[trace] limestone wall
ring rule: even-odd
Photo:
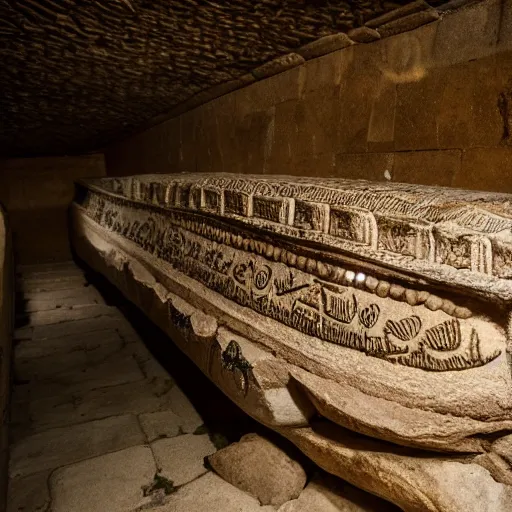
[[[11,353],[14,299],[14,272],[12,256],[12,244],[4,211],[0,208],[0,412],[1,416],[0,439],[0,511],[4,511],[6,488],[8,449],[8,409],[10,386],[10,375]]]
[[[416,29],[366,44],[357,44],[309,61],[292,69],[237,90],[159,124],[108,149],[106,153],[107,171],[110,175],[196,171],[335,176],[450,186],[474,189],[512,192],[512,181],[509,177],[512,162],[512,0],[486,0],[460,10],[442,13],[440,19]]]
[[[81,177],[97,177],[105,174],[103,155],[89,155],[78,157],[43,158],[15,159],[0,161],[0,200],[8,211],[12,228],[17,263],[35,263],[64,260],[71,258],[67,233],[67,209],[72,199],[74,191],[74,180]]]

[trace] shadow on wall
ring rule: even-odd
[[[75,180],[82,177],[96,177],[105,175],[103,155],[89,155],[76,157],[15,159],[0,161],[0,200],[5,206],[8,212],[13,234],[14,249],[17,263],[28,264],[67,260],[71,258],[67,230],[67,209],[73,197]]]

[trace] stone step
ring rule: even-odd
[[[52,310],[32,312],[20,315],[16,318],[25,320],[29,326],[41,326],[57,324],[86,319],[92,319],[103,316],[119,316],[119,310],[115,307],[102,304],[92,304],[94,305],[71,306],[71,309],[65,308],[60,308]]]
[[[89,286],[84,277],[75,277],[63,280],[23,281],[18,283],[17,291],[23,293],[45,292],[49,291],[82,288],[86,286]]]
[[[124,449],[133,446],[144,444],[145,438],[136,417],[132,415],[123,415],[67,427],[57,428],[30,436],[11,446],[11,451],[9,467],[9,474],[11,478],[23,477],[47,470],[51,470],[89,458]]]
[[[48,325],[30,326],[23,327],[15,330],[14,337],[17,340],[28,340],[39,341],[79,334],[83,334],[110,329],[114,329],[118,331],[125,340],[127,336],[132,340],[139,338],[129,323],[124,317],[119,314],[117,315],[96,317]]]
[[[72,269],[79,269],[78,265],[72,260],[68,260],[66,261],[37,264],[17,265],[16,269],[17,273],[23,274],[38,273],[52,271],[58,271]]]
[[[76,268],[77,269],[72,269],[60,271],[36,272],[31,273],[27,274],[17,274],[17,282],[43,282],[53,280],[61,281],[78,278],[85,278],[84,272],[80,269]]]
[[[124,343],[118,332],[114,329],[106,329],[85,333],[79,333],[48,339],[43,342],[35,341],[29,341],[18,344],[15,348],[14,355],[16,365],[29,360],[47,357],[81,351],[86,352],[92,352],[101,347],[113,346],[114,348],[121,347]]]
[[[82,298],[85,300],[89,300],[92,298],[101,298],[100,294],[96,289],[91,286],[81,287],[69,289],[42,291],[36,291],[24,292],[21,299],[25,301],[40,300],[54,300],[56,301],[65,299]]]
[[[35,433],[57,427],[66,426],[113,416],[128,414],[137,414],[169,410],[170,402],[169,391],[173,384],[172,379],[166,381],[160,379],[150,382],[144,380],[103,388],[94,389],[83,393],[66,394],[29,402],[25,404],[31,422],[26,434]]]
[[[24,301],[20,307],[23,312],[22,314],[59,309],[70,309],[71,307],[98,304],[104,304],[103,298],[98,294],[90,294],[84,296],[61,298],[63,299],[48,299],[50,300],[31,299]]]

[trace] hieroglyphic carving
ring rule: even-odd
[[[321,244],[325,248],[341,250],[373,262],[412,272],[440,282],[449,282],[466,288],[472,292],[506,301],[512,300],[512,283],[508,280],[512,272],[512,210],[510,198],[506,195],[386,183],[374,184],[362,181],[306,178],[266,177],[219,175],[171,175],[163,177],[140,176],[114,182],[107,179],[94,181],[102,188],[131,199],[166,208],[178,207],[213,213],[272,233]],[[461,273],[463,269],[475,274]]]
[[[368,355],[393,363],[431,371],[463,370],[484,365],[498,357],[502,351],[496,349],[482,350],[478,331],[471,322],[449,317],[445,312],[432,313],[424,311],[421,318],[412,314],[406,318],[395,317],[393,310],[383,297],[378,298],[365,291],[353,287],[361,274],[346,272],[344,284],[332,282],[329,277],[336,274],[334,267],[301,255],[295,255],[295,262],[282,250],[210,218],[197,218],[193,212],[154,208],[149,205],[136,205],[128,200],[91,191],[83,204],[87,212],[98,224],[124,236],[155,256],[168,262],[176,269],[239,304],[309,335],[327,342],[363,352]],[[276,209],[272,202],[270,212],[282,219],[289,215],[294,206],[291,201],[281,201]],[[199,206],[208,201],[209,208],[216,208],[223,204],[216,195],[205,200],[204,191],[199,191]],[[414,244],[420,235],[416,231]],[[243,201],[234,204],[244,207]]]

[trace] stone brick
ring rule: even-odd
[[[65,336],[46,339],[43,343],[36,341],[28,341],[18,344],[15,348],[15,357],[17,364],[22,364],[27,360],[37,358],[50,357],[54,354],[81,351],[95,353],[96,349],[107,348],[113,351],[120,349],[123,345],[123,341],[118,332],[112,329],[93,331],[94,332],[73,334]],[[37,361],[32,364],[38,364]]]
[[[442,150],[438,151],[423,151],[401,152],[395,152],[392,176],[395,182],[411,183],[416,184],[438,186],[450,186],[455,175],[460,173],[462,154],[461,150]]]
[[[274,512],[275,508],[271,506],[260,506],[258,500],[239,490],[222,479],[210,472],[182,487],[175,493],[171,495],[165,505],[150,509],[154,512],[267,512]]]
[[[191,481],[208,471],[204,465],[204,458],[217,450],[210,440],[208,434],[200,435],[195,435],[187,434],[168,439],[161,439],[154,442],[151,445],[160,473],[173,482],[176,487]]]
[[[395,150],[411,150],[434,149],[439,148],[438,133],[438,118],[442,94],[445,86],[444,72],[437,69],[432,69],[420,80],[397,84],[397,103],[394,134]]]
[[[117,353],[104,360],[86,367],[87,360],[85,356],[84,361],[84,366],[77,369],[73,369],[60,373],[51,374],[52,363],[50,358],[43,358],[47,366],[40,369],[36,375],[32,375],[30,386],[30,400],[36,400],[53,396],[63,395],[67,393],[78,394],[94,389],[119,385],[143,380],[144,376],[135,360],[129,356],[120,357]],[[64,357],[71,355],[67,353]]]
[[[500,30],[498,40],[498,51],[508,51],[512,50],[512,0],[503,0],[502,5],[502,13],[500,26]]]
[[[387,181],[386,176],[392,177],[394,154],[390,153],[363,153],[349,154],[341,153],[336,155],[334,174],[336,177],[350,179],[361,179],[377,181]]]
[[[64,322],[56,324],[43,326],[35,326],[33,329],[32,338],[34,341],[67,336],[94,332],[99,331],[103,331],[107,329],[115,329],[122,333],[126,330],[133,330],[125,318],[120,315],[114,316],[104,316],[96,318],[89,318],[68,322]]]
[[[128,414],[139,414],[147,412],[154,412],[169,409],[169,391],[172,381],[165,381],[159,380],[154,382],[140,381],[87,391],[88,392],[53,397],[35,401],[28,404],[30,415],[32,419],[31,428],[32,432],[37,432],[46,429],[100,419],[112,416]]]
[[[343,69],[340,82],[341,93],[339,99],[339,104],[335,108],[339,109],[340,114],[339,123],[339,129],[332,135],[336,137],[335,142],[337,150],[341,152],[365,152],[367,148],[368,129],[373,101],[378,95],[381,72],[378,66],[378,59],[372,45],[356,45],[342,50],[351,64]]]
[[[469,61],[490,55],[495,50],[498,38],[498,32],[500,24],[501,0],[491,0],[483,2],[479,2],[446,15],[439,24],[435,45],[435,58],[439,65],[447,65]]]
[[[350,64],[351,57],[355,54],[352,52],[343,50],[331,53],[307,62],[304,66],[306,76],[303,90],[303,94],[319,89],[330,88],[335,87],[340,85],[341,77],[345,70]]]
[[[493,147],[499,145],[503,134],[503,123],[498,104],[500,89],[500,83],[495,79],[496,73],[496,62],[492,58],[450,67],[445,69],[440,78],[445,85],[440,98],[437,119],[437,133],[440,148]]]
[[[52,310],[35,312],[30,313],[28,316],[29,325],[35,326],[39,326],[57,324],[64,322],[68,322],[102,316],[119,316],[119,310],[114,307],[101,304],[76,306],[71,309],[60,308]]]
[[[180,417],[182,422],[181,424],[182,428],[185,433],[193,433],[199,426],[203,424],[203,420],[193,405],[183,392],[178,386],[174,386],[169,393],[169,399],[170,407],[175,414]]]
[[[139,420],[148,442],[163,438],[169,438],[177,436],[180,432],[181,426],[183,420],[181,418],[171,411],[160,411],[162,412],[147,413],[139,415]]]
[[[131,415],[114,417],[67,427],[53,429],[30,436],[11,446],[10,466],[9,470],[11,478],[15,478],[25,476],[45,470],[50,470],[89,458],[116,451],[144,443],[145,439],[135,416]]]
[[[48,481],[50,474],[49,470],[21,478],[16,478],[9,481],[7,505],[7,512],[43,512],[49,509],[51,499],[48,485]]]
[[[61,309],[69,310],[72,307],[89,305],[100,304],[104,304],[103,299],[98,295],[91,294],[82,296],[59,299],[42,300],[35,298],[26,300],[23,306],[23,311],[27,313],[46,311]]]
[[[62,280],[54,280],[50,279],[46,280],[37,280],[21,281],[19,284],[20,291],[29,293],[40,292],[69,289],[80,288],[85,286],[87,281],[82,277],[74,277]]]
[[[302,97],[306,78],[306,71],[305,66],[299,66],[269,78],[250,85],[233,93],[236,103],[237,117],[241,119],[250,114],[256,112],[266,111],[270,108],[280,103]]]
[[[100,511],[117,512],[127,512],[135,509],[150,502],[150,497],[144,497],[142,488],[152,481],[156,471],[156,467],[150,447],[145,446],[137,446],[80,462],[53,472],[50,482],[52,500],[52,512],[96,512]]]
[[[57,301],[67,299],[83,299],[85,304],[92,299],[97,299],[99,303],[103,302],[102,298],[98,291],[90,286],[88,287],[82,287],[69,289],[48,291],[46,292],[27,292],[23,293],[23,299],[27,301],[35,300],[40,301]]]
[[[374,142],[382,143],[383,142],[393,142],[394,138],[395,124],[395,116],[397,96],[397,85],[393,82],[382,78],[378,93],[375,97],[372,106],[369,122],[367,140],[369,143]]]
[[[476,148],[463,151],[461,171],[455,175],[452,182],[452,186],[459,188],[464,188],[474,190],[479,190],[512,193],[512,180],[510,179],[512,166],[512,148]]]
[[[297,176],[304,176],[329,177],[335,175],[335,157],[334,153],[324,153],[322,154],[310,155],[292,163],[287,173]]]
[[[311,42],[303,46],[296,51],[307,60],[312,59],[337,51],[352,45],[353,43],[347,34],[341,32],[339,33],[325,36]]]

